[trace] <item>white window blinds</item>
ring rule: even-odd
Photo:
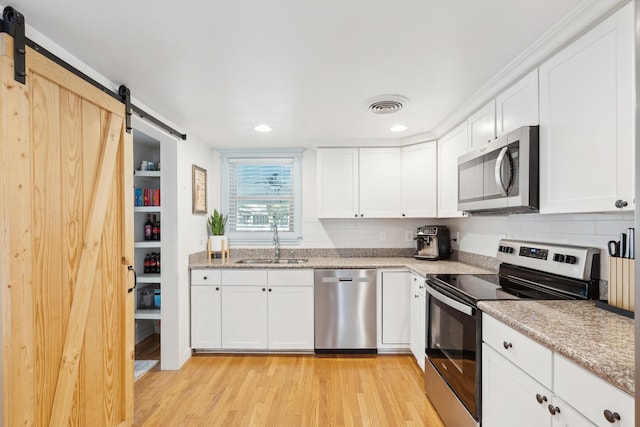
[[[229,159],[229,230],[238,232],[265,231],[270,231],[273,221],[277,224],[279,232],[289,232],[294,230],[295,217],[293,159]]]
[[[236,151],[227,155],[223,153],[223,208],[228,216],[227,233],[231,242],[244,243],[262,243],[271,244],[273,237],[273,223],[277,225],[281,241],[288,243],[298,243],[301,238],[301,218],[300,151],[294,154],[282,153],[278,157],[274,153],[244,152],[240,154]]]

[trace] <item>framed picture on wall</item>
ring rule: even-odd
[[[195,214],[207,214],[207,171],[202,168],[195,165],[192,165],[192,212]]]

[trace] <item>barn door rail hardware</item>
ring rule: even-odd
[[[0,31],[8,34],[14,38],[14,79],[20,83],[25,84],[26,78],[26,66],[25,61],[26,51],[25,42],[26,44],[25,29],[25,20],[23,15],[12,7],[5,7],[3,11],[3,19]]]
[[[103,92],[120,101],[126,104],[127,115],[126,120],[128,134],[132,131],[130,117],[132,111],[156,125],[170,134],[178,137],[183,140],[187,140],[187,135],[176,130],[172,127],[158,119],[131,103],[131,97],[129,89],[127,89],[127,103],[121,94],[120,91],[116,92],[103,85],[38,44],[26,37],[25,32],[25,18],[21,13],[12,7],[8,6],[4,8],[2,18],[0,21],[0,33],[6,33],[14,38],[14,66],[15,70],[14,75],[15,80],[25,85],[26,80],[26,45],[32,49]]]

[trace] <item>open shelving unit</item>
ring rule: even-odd
[[[144,240],[144,225],[148,216],[158,217],[162,229],[163,220],[162,215],[162,206],[153,206],[134,206],[134,235],[135,265],[138,283],[134,297],[135,305],[134,317],[136,321],[136,343],[151,333],[159,332],[159,322],[162,317],[162,306],[161,302],[162,290],[162,271],[158,273],[144,273],[144,260],[147,254],[160,253],[160,263],[162,267],[162,231],[159,240]],[[161,142],[139,131],[134,130],[134,184],[137,189],[159,189],[162,195],[162,171],[152,170],[141,170],[142,161],[149,161],[157,165],[161,160]],[[160,199],[162,205],[162,196]]]

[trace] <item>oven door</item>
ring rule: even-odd
[[[427,291],[426,346],[425,350],[427,358],[438,373],[474,418],[479,419],[479,354],[477,333],[479,333],[477,308],[464,301],[427,279]]]

